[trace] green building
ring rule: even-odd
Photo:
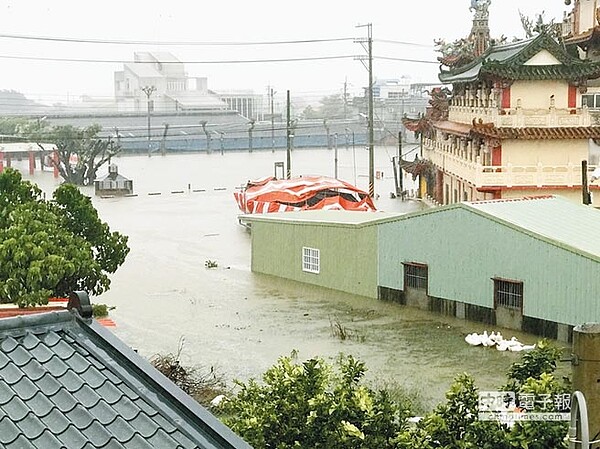
[[[461,203],[406,215],[335,211],[323,211],[245,216],[252,227],[252,270],[364,296],[386,299],[471,320],[516,329],[568,341],[573,326],[600,319],[600,211],[554,196]]]

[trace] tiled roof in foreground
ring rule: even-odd
[[[0,447],[9,449],[96,448],[209,448],[251,448],[207,411],[163,376],[146,361],[91,318],[81,318],[89,312],[72,297],[73,302],[80,310],[60,311],[0,319]]]

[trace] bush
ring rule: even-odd
[[[253,379],[246,383],[236,382],[241,389],[235,397],[227,401],[218,409],[227,425],[255,448],[271,448],[284,449],[288,448],[385,449],[394,447],[393,439],[406,424],[409,411],[400,409],[384,390],[375,391],[360,383],[366,371],[365,365],[350,356],[341,356],[334,367],[319,357],[300,363],[293,356],[283,357],[262,376],[262,384]]]

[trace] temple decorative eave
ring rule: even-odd
[[[572,127],[530,127],[512,128],[497,127],[492,123],[474,123],[471,125],[450,121],[441,121],[432,123],[433,128],[442,132],[461,137],[481,137],[502,140],[518,139],[521,140],[549,140],[572,139],[600,139],[600,126]]]
[[[439,76],[440,82],[453,84],[468,83],[480,80],[556,80],[560,79],[575,80],[595,79],[600,77],[600,64],[588,61],[583,61],[571,55],[551,37],[545,34],[540,34],[534,38],[509,44],[492,47],[482,56],[469,64],[449,70],[442,70]],[[542,50],[549,52],[560,63],[549,65],[529,65],[528,61]]]

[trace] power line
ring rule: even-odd
[[[356,39],[355,37],[323,38],[319,39],[260,41],[157,41],[135,40],[99,39],[75,38],[52,36],[38,36],[14,34],[0,34],[0,38],[8,39],[55,42],[94,44],[127,45],[177,46],[256,46],[277,45],[300,44],[352,41]],[[426,48],[435,48],[434,45],[415,42],[393,40],[389,39],[374,39],[373,42],[385,43]]]
[[[54,62],[100,63],[121,64],[154,64],[158,62],[162,64],[232,64],[255,63],[284,62],[312,61],[319,60],[354,59],[355,55],[340,55],[316,57],[291,58],[271,59],[235,60],[203,61],[136,61],[93,59],[60,58],[50,57],[38,57],[22,56],[0,55],[0,59],[23,60]]]
[[[414,42],[399,41],[393,40],[379,39],[375,39],[374,42],[387,43],[402,45],[413,46],[425,48],[435,48],[435,46],[434,45],[418,43]]]
[[[295,44],[318,43],[329,42],[352,41],[353,37],[330,38],[280,41],[212,41],[154,41],[130,40],[93,39],[41,36],[20,35],[10,34],[0,34],[0,38],[26,40],[75,43],[98,44],[140,45],[169,46],[247,46],[270,45]]]

